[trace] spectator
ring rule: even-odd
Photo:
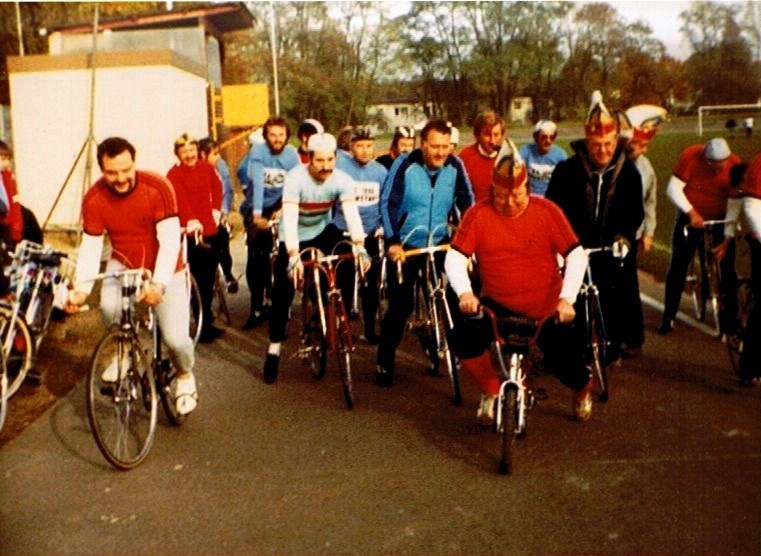
[[[323,133],[324,129],[322,125],[319,121],[310,118],[302,121],[297,130],[297,137],[299,141],[298,153],[301,163],[305,165],[309,163],[309,153],[307,147],[309,138],[314,134],[319,133]]]

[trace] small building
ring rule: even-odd
[[[92,28],[88,25],[54,29],[49,34],[49,55],[8,57],[14,154],[21,199],[43,222],[50,212],[49,224],[67,228],[78,226],[83,192],[99,175],[95,153],[96,143],[109,136],[118,135],[129,139],[137,148],[137,167],[165,174],[176,161],[172,146],[175,138],[185,131],[201,139],[221,120],[216,112],[221,90],[223,54],[222,38],[224,33],[251,27],[255,19],[242,3],[228,3],[99,23],[96,55],[92,55]],[[93,114],[93,138],[88,138],[91,107]],[[90,155],[91,178],[86,175],[88,151]],[[60,192],[60,200],[52,214],[51,209]]]
[[[411,126],[420,129],[430,117],[433,110],[431,102],[425,103],[410,99],[392,100],[382,101],[376,104],[368,105],[366,112],[369,124],[375,133],[384,133],[391,132],[399,126]]]

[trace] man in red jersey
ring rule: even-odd
[[[511,146],[511,152],[502,151],[494,168],[490,198],[481,201],[467,211],[453,239],[445,264],[448,279],[459,300],[452,337],[452,345],[464,369],[476,378],[482,393],[477,419],[482,424],[493,423],[494,407],[500,384],[488,348],[493,339],[490,325],[482,319],[461,318],[478,314],[481,304],[489,306],[499,314],[511,314],[540,319],[554,315],[554,319],[548,319],[540,332],[538,344],[545,354],[545,366],[574,391],[574,415],[580,422],[589,419],[592,411],[591,376],[584,359],[583,337],[573,323],[576,315],[574,304],[583,279],[587,258],[578,238],[561,210],[554,204],[542,198],[530,196],[526,168]],[[473,254],[479,262],[479,275],[482,283],[481,298],[475,297],[467,271],[468,260]],[[565,260],[565,275],[561,276],[557,256]]]
[[[192,370],[194,363],[194,346],[189,334],[189,307],[181,248],[181,234],[176,201],[172,185],[160,175],[134,169],[135,149],[125,138],[113,137],[105,140],[97,147],[97,159],[103,175],[86,193],[82,204],[83,234],[77,261],[75,287],[70,293],[66,309],[71,312],[84,303],[93,286],[92,278],[98,274],[105,235],[109,237],[112,255],[105,268],[108,273],[125,269],[146,268],[152,272],[151,283],[143,289],[141,301],[155,308],[164,341],[173,357],[178,373],[174,388],[178,413],[187,415],[197,404],[196,382]],[[109,279],[103,282],[100,297],[102,315],[107,326],[119,318],[121,297],[119,280]],[[103,380],[113,382],[118,379],[116,364],[111,364],[103,373]]]
[[[702,239],[704,222],[708,220],[724,220],[731,191],[730,170],[741,162],[741,158],[731,152],[728,143],[722,138],[713,138],[705,144],[691,145],[680,154],[667,187],[667,195],[676,206],[677,216],[672,237],[672,253],[666,277],[664,312],[659,332],[665,334],[672,331],[690,261]],[[712,232],[718,258],[721,262],[722,290],[727,304],[725,314],[730,315],[734,314],[732,303],[736,275],[734,269],[734,246],[729,237],[725,238],[723,227],[715,227]],[[732,323],[722,315],[722,330],[727,332]],[[683,230],[688,225],[692,228],[685,238]]]
[[[174,142],[174,152],[179,162],[170,169],[167,177],[175,188],[181,226],[185,228],[188,245],[188,260],[191,272],[195,279],[201,296],[203,315],[203,326],[199,341],[210,342],[223,334],[223,330],[212,325],[211,307],[216,273],[220,253],[218,230],[221,215],[222,183],[213,166],[199,158],[198,141],[185,133]]]
[[[492,171],[505,136],[506,130],[504,119],[493,112],[486,112],[478,115],[474,122],[474,134],[476,141],[472,144],[465,147],[460,151],[459,156],[464,165],[471,183],[476,202],[489,198],[492,181]]]

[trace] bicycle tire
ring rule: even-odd
[[[131,470],[141,463],[149,453],[154,439],[157,421],[157,397],[152,369],[147,362],[141,346],[133,332],[114,329],[105,334],[94,351],[86,384],[86,399],[88,419],[98,448],[108,462],[118,470]],[[117,366],[117,381],[104,381],[104,371],[115,362]]]
[[[231,317],[226,299],[225,284],[222,271],[218,264],[215,277],[214,290],[214,298],[216,299],[219,310],[218,313],[222,315],[222,317],[227,325],[231,325]]]
[[[589,314],[591,317],[588,324],[589,332],[590,364],[592,368],[593,377],[598,387],[598,399],[602,402],[608,401],[610,394],[609,367],[607,364],[607,337],[602,320],[602,313],[599,301],[596,297],[591,297],[589,302],[590,304]]]
[[[310,368],[312,375],[315,380],[321,380],[326,375],[328,344],[322,332],[317,313],[317,305],[312,303],[308,294],[304,294],[302,298],[302,302],[304,321],[302,328],[300,352],[303,364]]]
[[[720,277],[718,264],[713,259],[706,266],[707,287],[705,304],[707,308],[710,308],[710,312],[713,320],[713,328],[716,338],[720,337],[722,333],[721,316],[723,310],[723,306],[720,285]]]
[[[335,296],[331,302],[330,312],[332,313],[333,318],[329,320],[331,326],[335,327],[336,352],[338,357],[338,364],[343,394],[347,409],[352,409],[354,404],[352,379],[351,370],[351,353],[352,349],[351,334],[347,316],[340,296]]]
[[[189,335],[196,346],[200,337],[205,317],[203,313],[200,291],[194,277],[188,272],[189,282],[188,291],[188,298],[190,306],[190,318]]]
[[[459,374],[456,358],[448,344],[447,331],[447,320],[446,301],[440,297],[435,302],[436,307],[435,311],[436,325],[434,328],[435,334],[434,338],[437,346],[437,357],[440,367],[441,361],[444,361],[452,390],[452,403],[456,406],[460,406],[462,402]]]
[[[12,312],[9,306],[0,306],[0,340],[3,346],[3,354],[5,359],[8,382],[7,393],[8,398],[12,397],[22,385],[30,368],[32,367],[34,355],[34,341],[25,322],[20,315],[16,317],[13,330],[11,330],[9,324]],[[7,343],[9,333],[12,333],[12,338]]]
[[[501,440],[501,458],[499,464],[499,472],[504,475],[512,474],[513,468],[513,445],[516,437],[517,419],[517,388],[513,385],[509,385],[504,388],[501,406],[500,436]]]
[[[8,400],[8,380],[7,371],[5,363],[5,359],[2,355],[2,350],[0,350],[0,432],[2,429],[7,418]]]
[[[705,304],[706,298],[703,293],[705,288],[704,271],[700,252],[696,250],[689,267],[687,277],[685,283],[685,288],[692,301],[694,313],[698,321],[704,321],[706,314],[706,309]]]
[[[738,308],[737,327],[735,333],[727,337],[727,342],[726,342],[729,359],[735,374],[739,376],[740,372],[739,367],[739,359],[743,352],[745,332],[754,300],[752,294],[750,279],[740,279],[738,285],[737,293],[738,301]]]

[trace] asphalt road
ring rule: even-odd
[[[81,384],[0,450],[0,554],[446,554],[553,555],[587,554],[710,555],[761,554],[761,439],[759,390],[739,390],[721,343],[684,324],[665,338],[654,333],[659,313],[648,308],[646,353],[613,372],[611,401],[595,404],[592,420],[582,424],[571,420],[570,393],[549,375],[537,376],[535,386],[545,388],[549,397],[531,411],[527,438],[517,443],[514,475],[506,477],[497,474],[498,437],[473,426],[478,396],[472,381],[464,378],[464,404],[456,408],[449,402],[447,380],[423,376],[420,349],[408,338],[398,357],[398,384],[387,390],[371,385],[374,350],[360,345],[354,357],[356,402],[354,410],[345,409],[333,360],[325,380],[316,383],[295,358],[295,331],[286,345],[280,378],[274,386],[265,385],[259,375],[267,341],[264,327],[248,334],[237,327],[246,318],[246,287],[230,299],[235,324],[219,342],[198,348],[199,408],[181,428],[170,428],[162,418],[153,449],[144,464],[129,473],[112,470],[98,452],[88,427]],[[645,282],[644,291],[654,299],[662,299],[662,286]]]

